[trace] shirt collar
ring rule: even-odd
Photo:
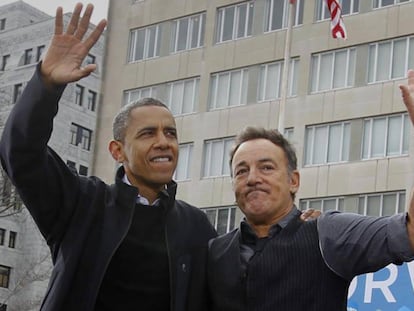
[[[241,223],[240,228],[242,241],[246,244],[256,243],[256,241],[258,238],[256,234],[247,221],[245,217]],[[292,210],[277,223],[273,224],[270,228],[268,237],[272,237],[278,233],[284,228],[285,228],[290,221],[294,218],[296,213],[296,209],[292,207]]]
[[[136,203],[148,206],[159,206],[160,199],[158,198],[151,204],[150,204],[148,199],[138,193],[137,195],[136,202]],[[126,174],[123,175],[122,181],[126,184],[132,186],[132,185],[129,180]]]

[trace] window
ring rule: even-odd
[[[189,143],[185,144],[180,144],[179,149],[179,156],[177,166],[174,177],[174,179],[178,181],[182,181],[190,179],[191,171],[191,163],[193,148],[193,143]]]
[[[86,57],[84,63],[85,61],[85,65],[94,64],[96,63],[96,57],[94,55],[90,54],[89,53]]]
[[[32,61],[33,53],[33,49],[26,49],[24,55],[24,65],[27,65],[31,63]]]
[[[248,74],[248,69],[241,69],[228,72],[218,73],[211,76],[210,92],[209,96],[210,100],[209,108],[210,110],[235,106],[245,105],[247,102]]]
[[[360,0],[337,0],[337,1],[341,6],[341,12],[342,16],[347,15],[354,14],[359,12],[359,4]],[[317,0],[317,15],[316,19],[317,21],[329,19],[331,18],[330,15],[326,0]]]
[[[160,35],[161,30],[159,25],[154,25],[146,28],[132,30],[130,33],[128,62],[132,62],[152,58],[159,56],[160,42]]]
[[[67,165],[71,170],[72,172],[76,174],[77,173],[76,164],[75,162],[69,160],[68,159],[66,163]]]
[[[4,71],[5,70],[7,65],[10,58],[10,55],[3,55],[2,60],[1,71]]]
[[[329,197],[325,198],[307,199],[300,200],[300,210],[304,210],[312,208],[316,210],[320,210],[321,212],[325,212],[329,210],[333,210],[344,211],[344,197]]]
[[[311,92],[323,91],[353,86],[355,77],[355,64],[356,52],[355,48],[348,49],[312,55],[312,63]]]
[[[88,167],[81,165],[79,167],[79,175],[86,176],[88,175]]]
[[[2,228],[0,228],[0,245],[4,245],[6,230]]]
[[[292,142],[294,134],[294,128],[286,128],[284,131],[283,135],[292,145]]]
[[[370,194],[364,195],[359,196],[358,205],[358,213],[363,215],[376,216],[387,216],[396,214],[401,213],[405,211],[405,191],[397,191],[399,192],[394,192]]]
[[[77,146],[77,145],[81,144],[81,148],[85,150],[90,150],[91,146],[91,143],[92,131],[76,124],[72,123],[71,126],[71,136],[70,143],[73,145]]]
[[[372,44],[369,47],[368,78],[369,83],[399,78],[404,77],[408,69],[414,67],[414,37],[406,37],[389,41],[385,41]]]
[[[96,107],[96,103],[97,93],[93,91],[89,90],[88,93],[88,109],[92,111],[95,111]]]
[[[192,79],[183,80],[170,83],[167,84],[168,96],[167,104],[174,116],[195,112],[195,106],[198,106],[199,90],[199,84],[200,78],[194,78]]]
[[[45,47],[45,45],[40,45],[42,46],[38,46],[37,49],[36,58],[36,62],[39,62],[44,51]]]
[[[76,105],[81,106],[82,106],[83,102],[84,87],[77,84],[75,86],[75,101]]]
[[[407,113],[395,115],[364,119],[362,159],[381,158],[391,156],[399,156],[408,154],[409,143],[410,123]]]
[[[13,231],[10,231],[9,234],[9,248],[15,248],[16,242],[17,233]]]
[[[281,94],[282,80],[282,76],[284,64],[283,60],[275,63],[261,65],[260,69],[259,80],[258,101],[274,100],[275,99],[280,98]],[[297,94],[298,67],[299,59],[292,59],[290,62],[289,74],[288,91],[288,96],[293,96]]]
[[[230,176],[229,159],[229,153],[232,146],[234,142],[234,137],[230,138],[218,139],[213,140],[205,141],[204,146],[204,161],[203,176],[207,177]]]
[[[350,122],[338,122],[340,123],[327,124],[310,126],[306,127],[305,140],[305,165],[314,165],[339,162],[344,162],[349,160],[350,136]]]
[[[267,32],[282,29],[288,27],[288,20],[289,14],[288,10],[290,6],[290,0],[266,0],[265,7],[265,27],[264,31]],[[298,25],[303,23],[303,0],[297,0],[295,5],[296,11],[294,17],[293,25]]]
[[[17,84],[14,85],[13,98],[13,103],[16,103],[22,93],[23,89],[23,84],[21,83]]]
[[[253,1],[250,1],[239,4],[218,9],[217,15],[216,30],[216,43],[224,42],[226,41],[238,39],[250,36],[252,33],[253,7],[254,7]]]
[[[154,87],[147,87],[143,88],[139,88],[131,90],[125,91],[124,96],[124,103],[125,105],[129,103],[134,102],[142,98],[151,97],[156,97],[156,88]]]
[[[179,52],[179,51],[192,49],[200,47],[204,45],[204,38],[205,20],[206,16],[204,12],[203,14],[200,14],[183,18],[173,21],[172,30],[172,44],[171,51],[174,52]]]
[[[10,274],[11,268],[7,266],[0,265],[0,287],[7,288],[8,288],[9,284]]]
[[[373,8],[379,8],[396,4],[412,1],[410,0],[373,0]]]
[[[227,233],[235,228],[235,222],[236,206],[231,206],[229,207],[209,208],[203,209],[212,225],[214,226],[218,234],[221,235]]]
[[[1,20],[0,18],[0,31],[5,30],[6,24],[6,18],[2,18]]]

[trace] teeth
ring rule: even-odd
[[[168,162],[169,160],[169,158],[167,157],[162,157],[160,158],[156,158],[152,160],[155,162]]]

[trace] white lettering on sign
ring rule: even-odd
[[[374,289],[380,289],[383,294],[385,298],[388,302],[396,302],[395,298],[391,292],[389,288],[396,280],[398,275],[398,268],[394,265],[389,265],[384,269],[388,269],[390,273],[388,279],[382,280],[377,280],[379,281],[374,280],[374,273],[370,273],[366,274],[366,279],[364,299],[364,303],[370,303],[372,300],[372,294]]]

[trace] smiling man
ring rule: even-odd
[[[206,310],[206,274],[207,242],[217,234],[205,215],[201,210],[175,198],[176,184],[172,179],[177,164],[178,154],[177,130],[173,116],[166,106],[157,100],[146,98],[123,107],[114,120],[113,129],[113,139],[109,144],[109,150],[113,157],[120,164],[114,185],[108,185],[98,178],[79,176],[66,166],[65,162],[47,145],[53,129],[53,120],[58,110],[58,103],[66,85],[87,76],[95,69],[96,65],[91,64],[81,68],[82,62],[105,28],[106,20],[101,21],[85,39],[93,6],[89,4],[81,17],[82,6],[79,2],[75,8],[66,31],[63,30],[62,8],[57,9],[54,35],[46,55],[38,65],[34,74],[12,111],[5,126],[0,144],[0,155],[2,164],[50,247],[54,266],[48,290],[40,310],[47,311],[103,311],[107,310],[180,311]]]

